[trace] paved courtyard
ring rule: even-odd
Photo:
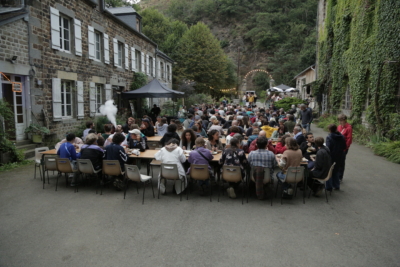
[[[208,197],[200,197],[196,192],[180,203],[178,196],[169,193],[159,199],[152,199],[150,186],[146,192],[145,204],[141,205],[141,194],[137,194],[133,186],[124,201],[122,193],[106,187],[102,196],[96,195],[94,187],[81,187],[78,194],[70,187],[66,188],[62,179],[59,191],[55,191],[55,176],[50,177],[50,184],[43,190],[39,179],[33,180],[33,165],[6,172],[0,173],[0,266],[145,266],[389,266],[400,266],[400,165],[394,164],[374,155],[368,148],[353,144],[347,158],[347,167],[341,192],[334,192],[327,203],[323,197],[307,199],[304,205],[300,196],[280,204],[277,198],[271,208],[269,201],[259,201],[252,197],[242,206],[240,198],[233,200],[224,195],[218,203],[215,193],[211,204]],[[314,136],[327,136],[325,132],[313,127]]]

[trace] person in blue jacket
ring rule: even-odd
[[[76,153],[76,148],[73,144],[76,138],[75,134],[71,133],[68,133],[66,137],[66,142],[60,145],[59,150],[58,148],[57,155],[61,158],[66,158],[70,160],[72,169],[75,170],[77,169],[76,160],[80,157],[80,153]],[[75,186],[76,184],[76,178],[74,174],[70,174],[69,177],[72,178],[71,185],[71,186]]]

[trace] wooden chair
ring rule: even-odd
[[[102,195],[103,186],[104,182],[104,178],[106,175],[109,176],[119,176],[124,175],[124,173],[121,169],[121,168],[120,164],[118,160],[103,160],[102,172],[103,174],[102,176],[101,191],[100,195]]]
[[[273,184],[273,180],[271,176],[270,168],[266,167],[264,169],[264,176],[263,183],[264,185],[269,184],[272,191],[273,193],[273,187],[272,189]],[[254,166],[251,166],[251,171],[250,178],[255,184],[254,173]],[[271,194],[271,207],[273,202],[273,197]]]
[[[223,188],[223,183],[224,181],[228,182],[232,182],[236,183],[244,181],[243,180],[240,166],[233,166],[223,165],[222,171],[222,175],[221,179],[222,185],[221,185]],[[243,189],[242,192],[242,204],[243,206],[244,193],[245,189]],[[218,201],[219,203],[219,199],[220,191],[219,189],[218,197]]]
[[[190,178],[196,181],[205,181],[210,179],[209,168],[208,170],[208,165],[192,164],[191,163],[190,172]],[[209,185],[210,193],[210,202],[212,202],[212,189],[211,180]]]

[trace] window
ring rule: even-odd
[[[73,104],[72,102],[73,86],[73,82],[71,81],[61,81],[61,116],[64,117],[72,117]]]
[[[123,44],[119,42],[118,43],[118,66],[122,67],[123,57]]]
[[[103,86],[102,84],[96,84],[95,89],[95,109],[97,114],[99,111],[100,106],[103,104],[102,98]]]
[[[348,85],[346,89],[345,95],[344,98],[344,102],[342,108],[346,110],[351,110],[352,108],[352,100],[350,92],[350,86]]]
[[[136,69],[139,73],[141,69],[141,52],[137,50],[135,50],[136,68]]]
[[[149,57],[149,70],[150,76],[154,76],[153,71],[153,58],[151,57]]]
[[[71,26],[70,19],[64,16],[59,15],[61,16],[59,17],[60,37],[60,50],[67,52],[70,52],[71,48],[70,42],[71,36]]]
[[[101,33],[96,31],[95,32],[95,59],[99,61],[101,61],[102,42]]]
[[[164,79],[164,63],[162,62],[160,62],[161,74],[161,79]]]

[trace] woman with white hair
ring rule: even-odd
[[[85,143],[81,148],[81,152],[80,150],[81,155],[80,159],[89,159],[92,163],[93,166],[95,170],[98,170],[102,168],[102,162],[104,154],[104,151],[97,144],[98,136],[93,133],[89,133],[86,138]]]

